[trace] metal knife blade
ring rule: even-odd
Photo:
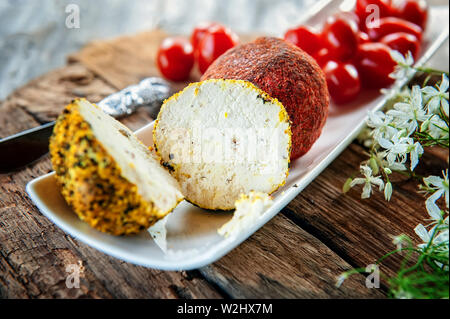
[[[105,113],[117,118],[131,114],[139,107],[144,106],[151,106],[152,117],[155,117],[163,100],[170,96],[171,92],[170,85],[167,81],[154,77],[143,79],[139,84],[130,86],[105,98],[97,104]],[[8,173],[21,168],[39,159],[48,152],[49,139],[52,133],[55,121],[24,131],[0,140],[0,174]]]

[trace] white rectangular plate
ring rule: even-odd
[[[367,111],[382,108],[386,98],[377,92],[365,93],[356,101],[344,109],[331,106],[328,120],[319,139],[305,156],[293,162],[286,185],[274,194],[274,203],[257,222],[244,232],[234,237],[225,239],[217,234],[217,229],[232,217],[232,213],[206,211],[183,201],[167,218],[167,253],[163,252],[146,231],[132,237],[117,237],[99,232],[80,220],[66,204],[56,184],[54,172],[35,179],[27,184],[27,192],[41,212],[67,233],[93,247],[107,254],[134,264],[165,270],[187,270],[202,267],[218,260],[250,236],[273,217],[296,196],[348,146],[364,125]],[[426,62],[448,37],[448,7],[433,7],[430,13],[430,22],[424,40],[422,55],[418,62],[419,66]],[[322,1],[313,15],[307,21],[311,24],[321,21],[331,12],[336,11],[339,5],[349,1]],[[145,145],[152,145],[152,134],[153,122],[136,132]]]

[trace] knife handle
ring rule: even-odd
[[[0,155],[2,158],[0,162],[0,174],[2,174],[10,172],[33,162],[48,152],[49,139],[52,133],[55,122],[53,121],[35,128],[30,129],[5,138],[0,140]],[[16,146],[20,144],[20,148]]]

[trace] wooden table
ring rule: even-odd
[[[371,200],[361,200],[359,190],[352,190],[346,195],[342,194],[341,188],[346,179],[355,172],[364,156],[364,149],[355,141],[336,160],[279,214],[245,242],[214,264],[193,271],[169,272],[139,267],[108,256],[74,239],[58,228],[38,211],[25,192],[26,182],[52,170],[48,156],[20,171],[7,175],[0,175],[0,298],[278,298],[382,298],[386,296],[385,282],[380,289],[367,289],[364,275],[354,275],[339,288],[334,287],[337,277],[343,272],[354,267],[365,267],[396,247],[392,244],[392,237],[404,233],[416,238],[413,228],[426,218],[423,196],[417,193],[417,182],[397,176],[394,180],[395,193],[390,203],[384,202],[382,193],[376,193]],[[153,61],[156,47],[164,36],[163,32],[155,31],[104,42],[92,43],[80,52],[69,57],[67,66],[40,77],[14,92],[4,101],[0,101],[0,138],[53,120],[71,99],[82,96],[94,102],[113,92],[148,76],[158,74]],[[418,170],[437,175],[448,165],[445,159],[448,153],[443,156],[425,155]],[[80,263],[84,266],[79,290],[66,288],[66,265]],[[122,121],[134,131],[152,120],[146,109],[141,110]],[[388,275],[394,275],[400,258],[391,258],[380,269]]]

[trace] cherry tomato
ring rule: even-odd
[[[325,44],[329,51],[331,56],[332,56],[337,60],[343,61],[351,58],[357,52],[358,38],[358,26],[355,20],[352,19],[345,15],[341,15],[337,14],[328,18],[327,22],[325,24],[323,32],[323,37]]]
[[[340,18],[344,20],[350,20],[354,21],[358,27],[360,23],[360,19],[359,17],[355,12],[349,11],[340,11],[338,12],[331,17],[338,18]]]
[[[400,53],[405,56],[409,50],[414,58],[418,56],[420,45],[419,40],[414,35],[406,33],[400,32],[398,33],[394,33],[387,35],[380,40],[380,42],[385,44],[392,49],[400,52]]]
[[[395,13],[396,16],[403,19],[411,22],[419,26],[424,30],[426,26],[428,15],[428,6],[425,0],[403,0],[398,2],[398,6],[394,7]]]
[[[332,57],[330,54],[329,50],[327,48],[323,48],[317,52],[314,56],[314,58],[320,67],[323,68],[327,63],[329,61],[333,58]]]
[[[385,17],[391,16],[392,14],[391,0],[356,0],[355,14],[359,17],[360,21],[360,26],[362,30],[365,30],[368,24],[374,21],[372,20],[379,19]],[[378,12],[374,11],[378,8]]]
[[[422,35],[422,29],[417,25],[408,21],[399,18],[393,17],[386,17],[388,18],[383,18],[379,20],[379,25],[373,24],[367,27],[367,32],[372,41],[378,41],[383,37],[389,34],[400,32],[404,32],[407,33],[412,34],[418,38],[420,42]]]
[[[188,79],[192,68],[194,64],[194,57],[192,45],[188,40],[180,37],[169,37],[164,40],[160,46],[157,55],[157,64],[162,75],[168,79],[175,81],[182,81]]]
[[[201,40],[206,33],[209,29],[215,26],[222,26],[218,23],[214,22],[202,22],[195,27],[191,35],[190,40],[194,50],[194,52],[196,51]]]
[[[321,49],[322,49],[324,45],[322,40],[321,35],[311,28],[304,26],[300,26],[293,29],[288,29],[284,36],[285,40],[294,44],[312,56],[316,53]]]
[[[356,66],[360,75],[362,84],[366,87],[371,88],[380,88],[387,87],[395,81],[388,76],[395,70],[396,63],[392,58],[390,54],[390,48],[386,45],[382,43],[366,43],[360,45],[358,48],[358,53],[356,59]]]
[[[337,104],[342,104],[347,103],[353,101],[357,97],[361,90],[361,84],[358,72],[354,65],[347,63],[342,63],[335,61],[331,60],[325,65],[324,70],[327,82],[328,89],[331,97],[333,101]]]
[[[198,53],[197,58],[200,72],[203,74],[212,63],[221,55],[229,49],[233,47],[238,43],[239,39],[237,35],[232,31],[228,28],[221,26],[214,26],[207,31],[200,42],[198,48]]]
[[[359,44],[361,44],[371,42],[370,39],[370,38],[367,33],[363,32],[359,32],[358,35],[359,40]]]

